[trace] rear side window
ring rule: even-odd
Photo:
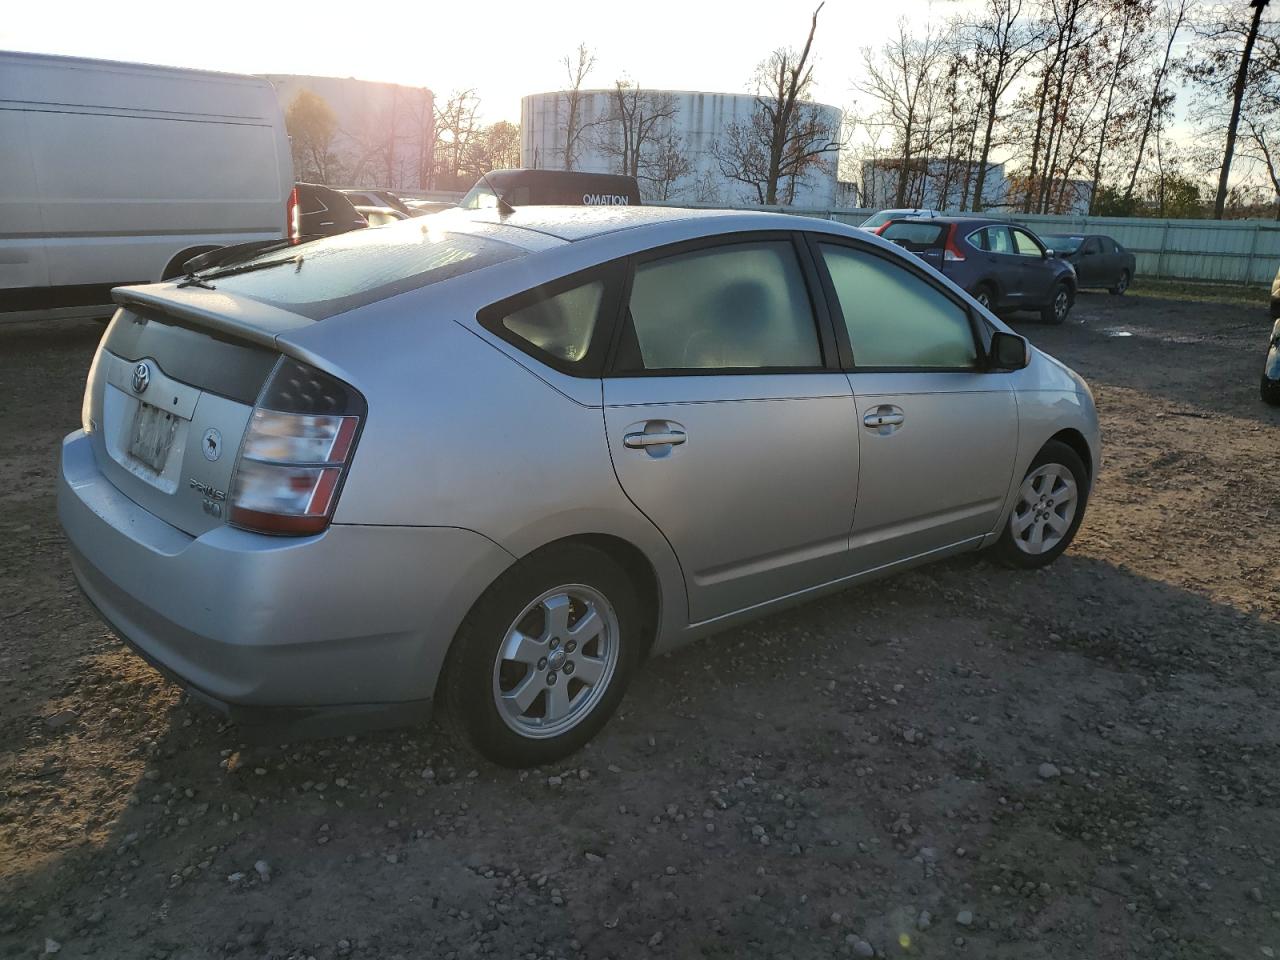
[[[521,247],[473,234],[445,232],[422,224],[421,220],[408,220],[377,229],[362,229],[263,254],[246,264],[260,264],[262,268],[226,277],[210,276],[208,281],[219,290],[252,298],[314,319],[321,319],[526,254]]]
[[[543,299],[539,299],[500,318],[500,323],[505,331],[540,352],[567,363],[573,363],[584,359],[591,342],[605,293],[604,281],[597,279]]]
[[[881,234],[883,238],[911,247],[929,248],[942,245],[949,226],[928,223],[896,222],[886,227]]]
[[[822,353],[806,284],[792,243],[781,239],[710,247],[636,264],[629,306],[630,323],[625,327],[616,364],[620,372],[811,368],[822,367]]]
[[[1013,253],[1013,246],[1007,229],[1003,227],[988,227],[977,232],[973,239],[976,246],[983,250],[996,253],[1007,254]]]
[[[476,315],[481,325],[525,353],[557,370],[577,377],[600,377],[620,304],[620,293],[626,274],[626,260],[618,260],[551,281],[484,308]]]
[[[977,348],[966,310],[914,273],[881,257],[845,246],[822,244],[820,248],[843,314],[856,367],[886,368],[971,369],[977,365]]]

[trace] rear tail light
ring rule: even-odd
[[[364,399],[357,391],[331,376],[302,363],[284,357],[270,377],[252,413],[232,479],[229,501],[229,520],[234,525],[262,533],[293,535],[317,534],[329,526],[366,411]]]
[[[289,196],[286,207],[286,230],[287,238],[293,241],[297,240],[301,237],[299,200],[297,187],[295,185]]]
[[[958,225],[953,224],[948,227],[947,238],[945,244],[943,257],[944,261],[959,262],[963,262],[966,258],[964,253],[958,243]]]

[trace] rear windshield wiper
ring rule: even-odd
[[[207,286],[196,273],[218,266],[223,266],[245,260],[277,249],[296,246],[314,239],[318,239],[323,235],[313,234],[300,237],[294,240],[284,238],[249,242],[222,247],[197,256],[189,260],[183,265],[184,275],[178,286]]]
[[[179,283],[178,287],[193,286],[199,286],[209,289],[214,289],[208,282],[226,277],[253,272],[289,264],[295,264],[300,270],[304,256],[300,253],[291,256],[233,266],[198,276],[189,276]]]

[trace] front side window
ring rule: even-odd
[[[978,354],[966,310],[920,277],[887,259],[842,245],[819,245],[844,318],[856,368],[973,369],[977,364]]]
[[[798,368],[820,368],[823,361],[812,308],[795,249],[788,240],[739,243],[701,249],[636,264],[629,307],[630,320],[619,349],[617,366],[620,371]]]
[[[1032,236],[1026,232],[1015,228],[1011,230],[1013,235],[1017,253],[1022,256],[1042,258],[1043,254],[1042,248]]]

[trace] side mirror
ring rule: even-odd
[[[1025,368],[1030,360],[1028,343],[1023,337],[1003,331],[995,331],[992,336],[988,357],[989,369],[1000,371],[1011,371]]]
[[[1045,259],[1052,259],[1056,256],[1056,252],[1052,249],[1046,248],[1044,253]]]

